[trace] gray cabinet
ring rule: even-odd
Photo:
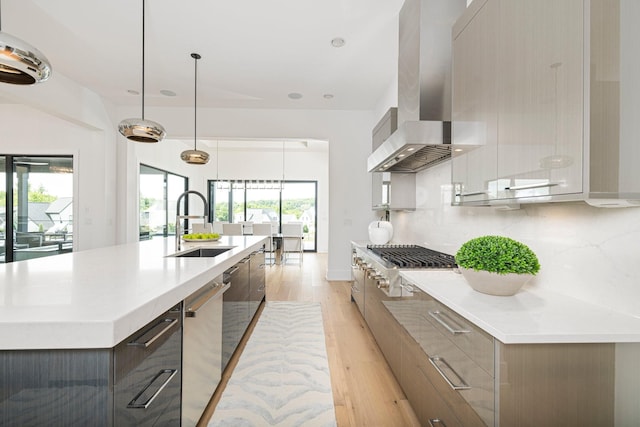
[[[459,201],[484,201],[497,198],[496,188],[498,149],[498,96],[497,92],[498,76],[497,72],[498,38],[498,30],[497,26],[499,10],[497,1],[475,0],[469,8],[478,12],[472,15],[469,9],[457,24],[464,27],[455,37],[453,45],[452,136],[455,147],[452,151],[452,181]]]
[[[472,204],[498,200],[509,201],[550,201],[551,197],[583,194],[584,107],[585,68],[584,50],[584,13],[583,0],[556,1],[552,0],[528,1],[476,0],[454,26],[453,60],[453,142],[456,146],[452,168],[452,181],[455,187],[455,204]]]
[[[392,317],[384,307],[383,301],[390,299],[378,286],[378,281],[375,276],[376,273],[374,269],[365,270],[364,276],[365,302],[365,320],[393,373],[398,377],[400,373],[400,338]]]
[[[181,397],[182,311],[179,304],[130,336],[115,348],[101,349],[33,350],[0,351],[0,371],[4,373],[0,379],[0,426],[50,425],[73,426],[77,425],[114,426],[180,425]]]
[[[398,380],[422,425],[428,425],[438,418],[446,425],[475,426],[535,426],[548,425],[605,427],[614,425],[614,378],[615,344],[582,344],[565,343],[545,344],[505,344],[494,338],[460,315],[415,286],[413,296],[386,301],[384,305],[401,329],[401,368]]]
[[[224,273],[224,283],[229,285],[229,289],[224,293],[223,302],[222,370],[225,369],[249,325],[265,295],[264,251],[256,251],[240,261]]]
[[[265,255],[264,250],[251,252],[249,259],[249,314],[250,320],[254,316],[265,297],[265,288],[266,284],[265,271]]]
[[[414,173],[380,172],[372,172],[372,210],[415,210],[416,204],[416,177]],[[372,132],[372,151],[379,147],[398,127],[397,112],[397,108],[394,107],[389,109],[374,128]]]
[[[479,205],[583,200],[595,206],[638,206],[640,202],[640,173],[635,160],[640,154],[636,136],[640,130],[637,112],[640,107],[640,85],[638,81],[637,49],[630,41],[640,38],[640,9],[634,3],[617,0],[535,0],[474,0],[453,27],[453,144],[452,181],[454,189],[453,204]]]
[[[116,346],[114,353],[114,426],[153,426],[158,425],[179,426],[181,422],[182,343],[182,304],[179,304],[148,324]]]

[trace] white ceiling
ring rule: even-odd
[[[397,15],[404,0],[146,0],[146,40],[145,105],[164,106],[192,106],[194,90],[194,60],[189,56],[193,51],[203,55],[198,64],[198,106],[260,108],[371,109],[395,76],[397,67]],[[127,90],[141,90],[142,68],[142,0],[2,0],[2,31],[23,39],[43,52],[52,64],[54,74],[59,73],[93,90],[117,105],[140,105],[140,96],[128,94]],[[335,36],[346,39],[345,47],[333,48],[330,42]],[[300,100],[289,99],[287,95],[293,91],[304,95]],[[160,94],[161,89],[173,91],[178,95],[170,98]],[[333,99],[325,99],[324,94],[333,94]]]

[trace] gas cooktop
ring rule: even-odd
[[[368,245],[367,249],[382,259],[400,268],[423,268],[444,269],[457,267],[454,256],[417,245]]]

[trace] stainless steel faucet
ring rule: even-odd
[[[206,199],[202,194],[197,191],[193,190],[188,190],[183,193],[179,196],[177,200],[176,213],[176,252],[181,250],[181,221],[185,219],[203,219],[206,224],[209,212],[208,205]],[[200,197],[203,202],[204,210],[204,215],[199,216],[197,215],[180,215],[180,203],[183,198],[189,194],[194,194]]]

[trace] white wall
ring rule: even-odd
[[[115,214],[116,210],[115,177],[115,134],[109,114],[111,107],[105,103],[95,94],[75,84],[58,73],[45,84],[27,87],[4,84],[0,86],[0,154],[16,154],[73,155],[75,172],[74,193],[74,249],[81,250],[115,244]]]

